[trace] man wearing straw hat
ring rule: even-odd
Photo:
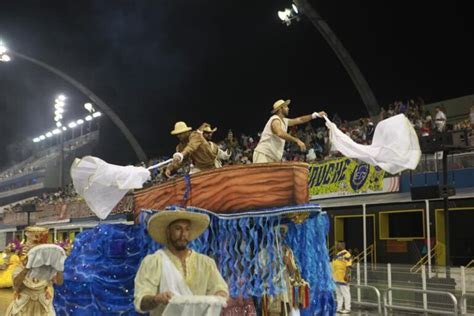
[[[174,128],[171,132],[171,135],[176,135],[180,142],[176,148],[176,152],[173,156],[173,162],[165,169],[165,176],[170,177],[175,170],[179,169],[183,162],[187,160],[191,160],[193,164],[193,167],[189,173],[195,173],[200,171],[212,169],[216,167],[215,163],[218,153],[217,146],[213,147],[206,139],[202,130],[192,131],[192,128],[187,126],[185,122],[180,121],[175,124]],[[211,133],[213,132],[209,125],[209,129]]]
[[[253,158],[253,163],[281,162],[283,156],[285,141],[290,141],[296,143],[299,147],[301,151],[306,151],[306,145],[299,139],[287,133],[288,127],[305,123],[318,117],[326,116],[325,111],[315,112],[311,114],[291,119],[288,118],[290,100],[282,100],[280,99],[275,102],[273,106],[272,115],[265,126],[258,144],[254,151]]]
[[[172,297],[176,295],[192,296],[196,295],[200,296],[204,295],[217,296],[228,298],[228,287],[218,270],[214,260],[207,256],[195,252],[187,247],[188,243],[197,238],[206,230],[209,224],[209,216],[202,214],[179,210],[175,211],[161,211],[150,218],[147,226],[148,232],[155,241],[165,246],[165,248],[145,257],[142,262],[135,278],[135,287],[134,302],[136,310],[143,313],[150,312],[150,316],[161,315]]]
[[[227,160],[231,157],[231,153],[227,151],[223,151],[218,145],[213,142],[212,141],[212,137],[214,133],[217,129],[217,127],[211,128],[211,125],[208,123],[203,123],[198,129],[197,131],[202,133],[203,136],[209,143],[213,152],[217,152],[217,156],[215,160],[215,167],[218,168],[222,167],[222,160]]]

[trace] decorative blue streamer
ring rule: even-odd
[[[263,294],[276,295],[284,290],[281,285],[273,283],[279,266],[283,264],[276,247],[279,232],[276,228],[283,223],[287,223],[289,228],[286,241],[292,249],[303,276],[310,284],[310,308],[301,311],[302,315],[333,315],[335,308],[333,293],[334,289],[325,240],[329,225],[327,215],[314,205],[277,208],[253,211],[249,213],[217,214],[201,209],[191,207],[187,210],[209,214],[211,221],[209,229],[201,236],[190,244],[190,247],[201,253],[209,255],[214,258],[224,278],[228,282],[231,296],[254,297],[260,300]],[[145,210],[139,214],[140,225],[100,225],[93,229],[79,234],[75,242],[73,252],[67,260],[64,286],[56,288],[55,303],[58,315],[135,315],[133,304],[133,280],[140,262],[144,256],[163,247],[151,239],[146,230],[146,222],[155,211]],[[287,219],[286,215],[302,213],[310,213],[309,217],[304,223],[297,225]]]
[[[183,197],[182,204],[181,202],[181,207],[186,207],[186,204],[189,198],[190,193],[191,189],[191,183],[190,176],[191,175],[187,174],[182,178],[184,178],[185,186],[185,191]]]

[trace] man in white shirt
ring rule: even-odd
[[[446,117],[445,113],[441,110],[440,106],[436,106],[435,111],[436,109],[435,121],[435,125],[438,132],[442,132],[445,130],[446,122]]]
[[[253,163],[281,162],[283,156],[285,141],[290,141],[296,143],[299,147],[301,151],[306,151],[306,145],[299,139],[291,135],[287,131],[288,127],[305,123],[318,117],[327,116],[324,111],[314,113],[292,119],[288,118],[290,100],[277,100],[273,106],[272,115],[265,126],[258,144],[254,151],[253,158]]]

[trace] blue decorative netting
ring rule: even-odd
[[[54,305],[57,315],[140,315],[135,310],[133,304],[134,278],[141,261],[145,255],[144,250],[148,245],[142,229],[139,225],[111,224],[101,224],[92,229],[84,231],[76,236],[72,253],[65,262],[64,281],[63,286],[55,286]]]
[[[208,230],[190,245],[194,250],[213,257],[229,286],[231,297],[260,298],[265,294],[273,296],[283,292],[282,285],[273,282],[277,266],[282,264],[282,259],[277,249],[279,234],[276,228],[280,223],[288,224],[289,228],[286,241],[293,251],[303,276],[310,284],[310,307],[301,311],[302,315],[333,315],[335,311],[335,304],[333,296],[334,284],[332,280],[326,243],[326,236],[329,228],[327,216],[317,205],[311,204],[227,214],[218,214],[189,206],[188,211],[210,214],[211,224]],[[146,230],[147,219],[155,212],[151,210],[143,210],[140,214],[139,225],[99,225],[91,230],[83,232],[76,237],[73,250],[66,262],[65,285],[56,287],[54,303],[58,315],[136,315],[133,304],[134,277],[141,261],[147,254],[152,253],[162,247],[150,238]],[[288,216],[300,213],[310,214],[302,224],[296,224],[288,220]]]

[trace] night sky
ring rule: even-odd
[[[278,21],[277,11],[290,6],[290,1],[185,0],[159,1],[42,0],[32,1],[2,1],[0,9],[0,39],[12,49],[45,62],[63,71],[82,83],[108,104],[126,124],[150,157],[172,153],[177,140],[169,134],[176,120],[183,120],[196,129],[204,120],[219,127],[214,140],[222,139],[229,128],[238,133],[255,134],[263,128],[273,103],[280,98],[292,98],[291,117],[325,109],[331,116],[337,113],[344,119],[356,119],[367,114],[357,91],[334,53],[313,25],[305,17],[288,27]],[[473,94],[473,21],[466,2],[447,1],[440,4],[430,1],[311,1],[313,6],[335,32],[364,74],[381,106],[385,106],[395,100],[421,96],[427,103]],[[2,150],[8,144],[40,135],[53,127],[53,99],[61,92],[69,97],[65,122],[86,116],[83,105],[88,99],[65,81],[26,61],[16,59],[7,64],[0,63],[0,143]],[[125,139],[109,120],[103,119],[100,157],[110,162],[124,164],[136,162],[136,157]],[[0,151],[0,167],[6,163],[6,154]]]

